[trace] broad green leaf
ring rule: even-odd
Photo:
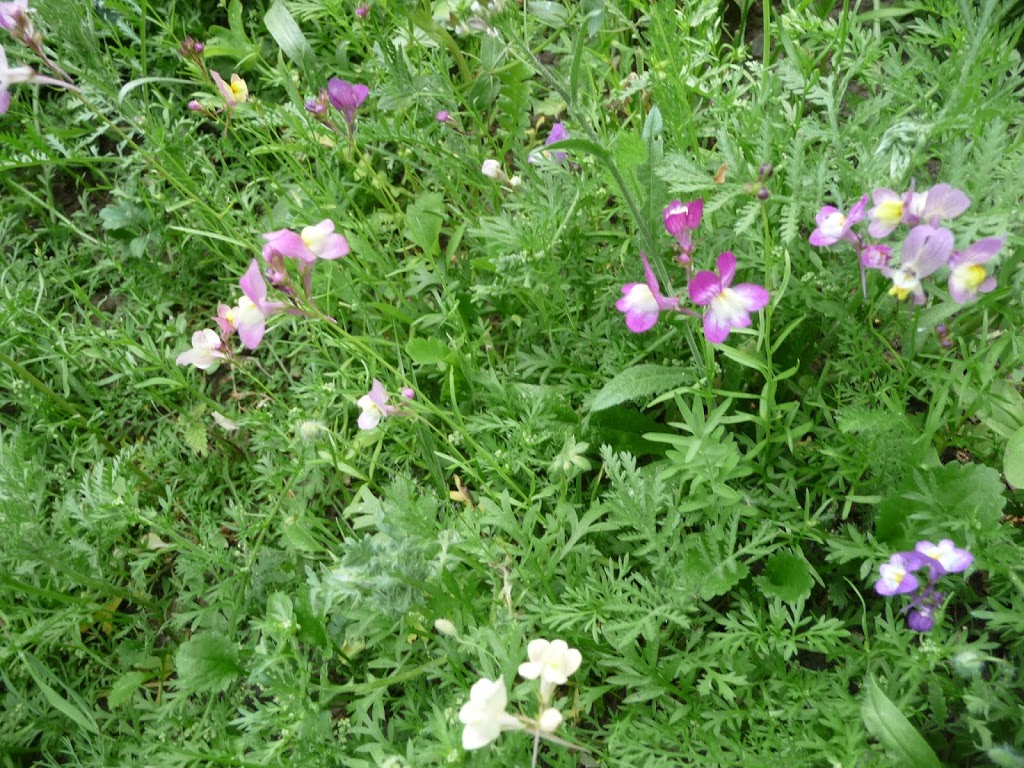
[[[107,698],[108,706],[115,708],[120,706],[131,699],[134,694],[150,676],[146,673],[138,671],[129,671],[117,679],[112,686]]]
[[[549,27],[560,28],[564,27],[568,16],[568,12],[562,4],[548,0],[529,0],[526,4],[527,11]]]
[[[406,352],[415,363],[422,365],[439,363],[449,360],[452,354],[451,350],[445,342],[435,338],[413,338],[406,345]]]
[[[1003,467],[1004,475],[1008,483],[1015,488],[1024,488],[1024,427],[1020,427],[1010,438],[1006,446],[1004,453]]]
[[[795,554],[781,553],[772,556],[767,561],[761,587],[766,593],[774,595],[786,602],[794,602],[806,598],[810,593],[813,586],[813,580],[810,573],[810,567],[804,558]]]
[[[898,761],[898,765],[910,768],[943,768],[937,756],[929,745],[915,728],[878,686],[874,679],[869,677],[867,682],[864,701],[862,707],[862,719],[867,729]]]
[[[199,692],[218,692],[226,689],[244,670],[239,664],[237,647],[228,637],[216,632],[205,632],[194,636],[179,647],[175,655],[175,667],[181,686],[189,690]]]
[[[438,240],[444,218],[444,199],[440,193],[426,193],[419,196],[406,210],[406,226],[405,233],[408,238],[430,256],[437,255],[440,250]]]
[[[286,56],[303,70],[308,80],[314,81],[316,70],[316,58],[312,48],[292,16],[285,6],[279,2],[274,2],[264,17],[264,22],[269,32]]]
[[[651,364],[641,364],[622,371],[605,384],[595,395],[589,406],[589,412],[597,412],[630,400],[636,400],[658,394],[683,384],[689,373],[687,369]]]

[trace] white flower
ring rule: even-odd
[[[556,686],[565,684],[570,676],[578,669],[582,661],[582,656],[579,650],[570,648],[564,640],[549,641],[542,639],[535,639],[528,644],[528,653],[529,661],[520,665],[518,669],[520,676],[530,680],[540,678],[540,692],[542,701],[547,704]]]
[[[178,355],[175,361],[177,365],[192,365],[201,370],[205,370],[214,365],[217,361],[226,357],[225,353],[221,351],[222,343],[220,336],[214,331],[210,329],[194,332],[192,339],[192,349]]]
[[[537,725],[540,731],[546,733],[553,733],[560,726],[564,719],[563,715],[558,709],[552,708],[547,708],[538,716]]]
[[[494,681],[484,678],[477,681],[470,690],[470,699],[460,710],[459,719],[465,726],[462,737],[462,746],[467,750],[482,748],[496,740],[502,731],[523,729],[523,724],[505,711],[507,704],[507,693],[502,676]]]
[[[496,159],[485,160],[481,168],[481,172],[486,176],[493,179],[498,179],[504,177],[504,172],[502,171],[501,164]]]

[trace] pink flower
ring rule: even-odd
[[[223,345],[220,337],[217,332],[210,329],[204,329],[193,334],[191,342],[193,348],[178,355],[175,361],[177,365],[194,365],[197,369],[206,370],[215,364],[219,360],[228,357],[222,350]]]
[[[228,106],[233,108],[248,100],[249,92],[246,83],[238,74],[232,74],[230,84],[226,83],[217,71],[210,70],[210,75]]]
[[[646,283],[630,283],[622,286],[623,297],[616,302],[616,308],[625,314],[627,328],[634,333],[642,333],[656,325],[660,311],[676,309],[680,298],[668,298],[662,295],[656,278],[644,253],[639,254],[645,270]]]
[[[4,49],[0,45],[0,116],[8,111],[10,104],[10,96],[9,87],[16,84],[27,83],[34,83],[50,85],[66,88],[77,92],[80,89],[65,81],[37,74],[30,66],[9,67],[7,58]]]
[[[360,19],[364,19],[368,16],[370,9],[369,5],[365,3],[362,3],[356,7],[355,11],[355,15]]]
[[[371,390],[356,401],[362,412],[356,422],[361,430],[372,430],[379,424],[381,420],[397,413],[398,409],[388,403],[388,394],[382,383],[375,378]]]
[[[703,202],[700,197],[695,200],[685,203],[674,199],[663,211],[664,224],[667,232],[677,240],[681,250],[679,258],[682,263],[689,264],[693,249],[691,234],[700,224],[703,211]]]
[[[31,22],[28,16],[28,0],[15,0],[12,2],[0,2],[0,27],[12,31],[22,28],[28,29]]]
[[[285,305],[281,302],[271,302],[267,300],[267,287],[260,270],[258,262],[253,259],[248,270],[239,282],[244,295],[240,298],[237,305],[231,308],[219,305],[217,321],[224,335],[230,335],[231,330],[237,331],[242,344],[250,350],[257,349],[265,332],[266,318],[284,309]]]
[[[951,270],[948,282],[948,287],[952,298],[959,304],[963,304],[976,298],[978,293],[988,293],[996,288],[996,279],[990,276],[982,265],[994,257],[1005,243],[1005,237],[983,238],[961,252],[954,252],[949,262]]]
[[[923,222],[937,227],[939,220],[955,218],[964,212],[970,205],[970,200],[963,191],[954,188],[947,184],[938,184],[927,191],[924,202],[923,210],[920,215]]]
[[[845,215],[837,208],[830,206],[823,206],[816,216],[817,227],[812,233],[809,239],[811,245],[822,247],[830,246],[842,240],[856,241],[856,237],[851,231],[851,226],[864,218],[868,198],[866,194],[858,202],[854,204],[849,213]]]
[[[697,305],[708,307],[703,320],[704,333],[709,342],[722,343],[733,329],[751,326],[750,312],[760,310],[769,303],[770,295],[764,287],[752,284],[731,285],[735,273],[736,259],[732,252],[722,252],[717,259],[718,274],[708,271],[702,271],[695,274],[689,286],[690,297]]]
[[[265,233],[263,237],[267,242],[262,254],[269,262],[268,251],[312,265],[319,259],[333,260],[349,254],[349,246],[344,236],[334,233],[335,226],[332,220],[325,219],[315,225],[305,227],[298,233],[285,229]]]

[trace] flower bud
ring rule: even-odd
[[[457,637],[458,633],[457,629],[453,623],[449,620],[444,618],[440,618],[434,621],[434,629],[441,634],[452,637]]]
[[[552,707],[544,710],[538,717],[537,724],[540,731],[547,733],[553,733],[560,725],[564,719],[562,713],[557,709]]]

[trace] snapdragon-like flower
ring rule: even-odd
[[[708,271],[702,271],[695,274],[689,285],[690,298],[699,306],[707,306],[703,321],[704,335],[712,343],[722,343],[733,328],[749,327],[751,323],[750,312],[758,311],[768,304],[770,297],[768,292],[764,287],[753,284],[731,285],[735,274],[736,258],[731,252],[722,252],[717,259],[718,274]]]
[[[912,573],[926,562],[919,556],[916,556],[912,553],[896,553],[891,556],[889,561],[879,567],[880,577],[874,584],[875,591],[884,596],[889,596],[908,593],[917,590],[919,586],[918,579]]]
[[[915,304],[925,303],[925,294],[920,281],[946,264],[952,252],[953,244],[953,235],[949,230],[925,225],[920,225],[913,228],[902,245],[899,268],[882,267],[882,273],[893,280],[893,285],[889,293],[904,301],[908,296],[912,296]]]
[[[1005,241],[1005,237],[995,237],[980,240],[969,246],[963,252],[954,252],[949,262],[951,270],[948,282],[948,286],[951,297],[959,304],[963,304],[976,298],[978,293],[988,293],[996,288],[996,279],[990,276],[982,265],[988,262],[998,253]]]
[[[361,84],[353,84],[339,78],[330,78],[328,82],[328,97],[332,105],[341,112],[351,132],[355,122],[357,110],[365,101],[369,94],[368,86]]]
[[[248,100],[249,94],[246,82],[236,73],[231,74],[230,84],[226,82],[217,71],[210,70],[210,75],[229,108],[233,108]]]
[[[495,741],[504,730],[523,730],[524,724],[506,711],[507,703],[507,693],[502,676],[493,681],[483,677],[470,688],[470,700],[460,708],[459,719],[464,725],[462,743],[464,749],[471,750],[482,748]]]
[[[495,159],[486,159],[481,166],[481,173],[485,176],[494,179],[505,179],[505,174],[499,161]]]
[[[870,220],[868,231],[872,237],[879,238],[887,236],[902,222],[907,223],[904,217],[914,197],[913,184],[910,190],[902,196],[889,188],[878,188],[872,191],[872,199],[875,204],[867,213]]]
[[[923,206],[920,212],[921,221],[936,227],[940,220],[946,220],[954,218],[963,213],[970,205],[970,200],[963,191],[954,188],[947,184],[938,184],[930,189],[925,193]],[[915,201],[911,200],[911,206],[914,207]]]
[[[26,83],[32,83],[50,85],[64,88],[75,91],[79,90],[76,86],[62,80],[38,74],[30,66],[9,67],[5,50],[0,45],[0,115],[6,114],[9,108],[11,96],[9,90],[11,85]]]
[[[6,29],[20,37],[19,30],[31,30],[31,20],[28,14],[28,0],[13,0],[13,2],[0,2],[0,28]]]
[[[944,539],[937,544],[924,540],[918,542],[915,546],[915,551],[939,563],[944,573],[958,573],[967,569],[973,563],[974,557],[967,549],[957,548],[952,540]]]
[[[335,225],[331,219],[325,219],[316,224],[305,227],[298,233],[285,229],[264,233],[263,238],[268,242],[264,247],[264,258],[270,250],[285,257],[295,259],[312,266],[318,259],[333,260],[349,254],[349,246],[344,236],[334,233]]]
[[[643,263],[646,283],[631,283],[623,285],[621,289],[623,297],[616,302],[616,308],[625,314],[627,328],[634,333],[643,333],[655,325],[661,311],[676,309],[679,303],[679,297],[665,297],[661,292],[657,279],[652,270],[645,254],[641,252],[640,256]]]
[[[564,640],[549,641],[544,639],[536,639],[529,643],[527,649],[529,661],[521,664],[518,669],[520,675],[528,680],[540,679],[540,698],[545,705],[549,703],[553,692],[556,686],[565,684],[570,676],[578,669],[582,661],[582,656],[579,650],[570,648]]]
[[[841,240],[857,241],[857,237],[851,230],[852,226],[864,218],[868,199],[867,194],[853,205],[848,214],[843,214],[841,210],[833,206],[823,206],[816,216],[817,227],[812,233],[809,239],[810,244],[819,247],[825,247],[833,245]]]
[[[543,158],[550,161],[561,164],[568,158],[568,153],[564,151],[557,151],[551,152],[547,150],[540,150],[532,153],[528,156],[528,160],[531,164],[537,162],[538,155]],[[571,138],[563,123],[558,122],[553,125],[545,142],[545,146]]]
[[[216,364],[219,360],[226,359],[227,356],[223,350],[223,344],[220,336],[216,331],[209,329],[204,329],[193,334],[191,340],[192,348],[178,355],[175,361],[177,365],[194,365],[197,369],[206,370]]]
[[[267,301],[267,287],[260,270],[258,262],[253,258],[246,274],[238,281],[243,293],[235,307],[229,308],[222,305],[218,308],[218,324],[226,335],[230,329],[237,331],[240,340],[246,348],[252,350],[258,347],[265,332],[267,318],[285,308],[284,303]]]
[[[383,384],[375,377],[371,390],[357,400],[357,405],[362,411],[357,421],[358,427],[363,430],[371,430],[378,426],[381,420],[391,416],[398,412],[398,408],[387,403],[389,396]]]
[[[685,265],[689,264],[693,251],[693,246],[691,234],[701,224],[703,209],[703,201],[700,197],[696,199],[685,203],[677,199],[672,201],[663,210],[664,225],[668,233],[675,238],[680,248],[679,260]]]

